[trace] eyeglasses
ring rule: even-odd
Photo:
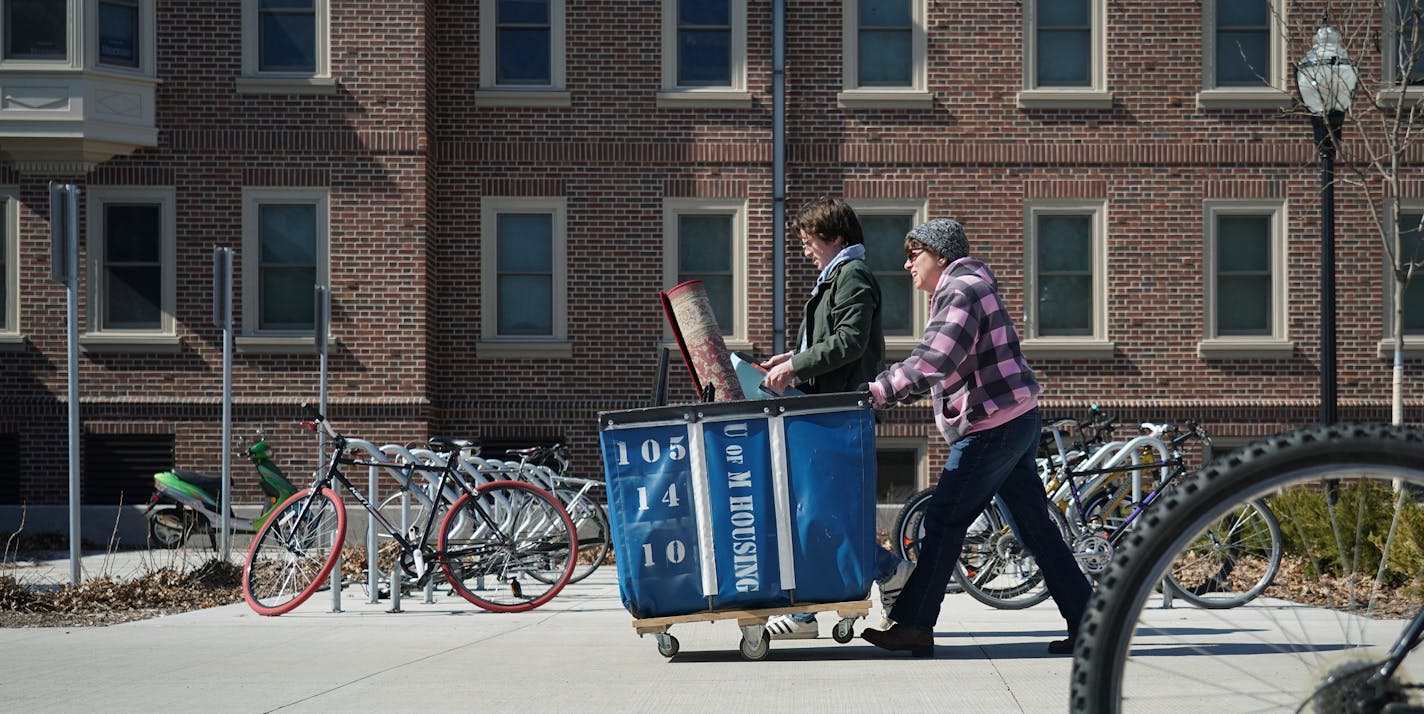
[[[917,248],[910,248],[905,251],[906,262],[912,262],[927,249],[923,247]]]

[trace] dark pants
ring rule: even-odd
[[[1036,408],[1001,426],[968,435],[955,443],[927,509],[918,563],[889,616],[899,624],[923,630],[934,630],[946,588],[953,575],[967,530],[998,493],[1015,523],[1018,536],[1037,563],[1071,635],[1076,633],[1092,589],[1047,511],[1045,488],[1036,471],[1035,455],[1040,433],[1039,415]]]

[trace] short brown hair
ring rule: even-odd
[[[800,232],[821,236],[825,239],[830,240],[837,236],[843,237],[847,246],[863,243],[863,232],[857,216],[848,203],[842,199],[821,196],[806,203],[801,207],[797,216],[789,225],[793,234]]]

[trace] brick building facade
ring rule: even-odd
[[[1292,62],[1307,50],[1320,8],[1261,0],[1266,19],[1213,2],[806,2],[645,0],[630,3],[233,0],[227,3],[53,0],[64,14],[68,48],[29,47],[0,61],[0,77],[52,102],[0,108],[0,191],[6,198],[6,320],[0,333],[0,440],[13,455],[0,503],[61,504],[66,500],[66,289],[50,279],[48,181],[71,181],[81,189],[80,384],[86,503],[113,502],[100,478],[131,484],[125,503],[145,498],[143,471],[169,447],[175,463],[215,473],[219,464],[222,334],[211,323],[213,247],[237,248],[234,422],[238,435],[262,426],[291,473],[310,469],[311,437],[293,428],[300,403],[317,401],[318,364],[302,284],[330,282],[329,414],[341,429],[378,443],[409,443],[430,434],[476,435],[493,446],[556,440],[571,444],[579,471],[599,471],[595,413],[647,405],[660,348],[670,343],[655,293],[689,276],[715,282],[730,347],[765,356],[786,336],[775,332],[774,263],[785,260],[785,331],[794,336],[815,270],[789,239],[777,256],[773,167],[784,149],[786,216],[816,194],[843,194],[861,213],[897,320],[889,339],[891,359],[908,354],[925,310],[900,277],[899,240],[908,224],[943,214],[961,219],[1016,315],[1050,415],[1078,414],[1095,402],[1124,422],[1197,419],[1227,442],[1315,421],[1319,397],[1319,172],[1305,117],[1294,114]],[[1342,418],[1389,419],[1384,257],[1362,193],[1337,189],[1338,380]],[[887,499],[928,483],[945,456],[925,405],[886,412],[879,428]],[[154,321],[112,319],[129,267],[110,247],[131,241],[157,250],[142,276],[172,283],[171,293],[135,288],[158,306]],[[97,95],[125,82],[139,84],[131,131],[112,134]],[[1241,38],[1263,70],[1243,83],[1223,45]],[[777,21],[784,27],[784,134],[776,133]],[[1407,420],[1420,421],[1418,380],[1406,379]],[[673,399],[692,396],[683,371],[668,371]],[[1405,185],[1424,200],[1424,171],[1408,165]],[[238,500],[257,493],[234,460]],[[1379,77],[1379,57],[1362,56],[1361,75]],[[1223,262],[1236,236],[1252,255]],[[134,464],[98,467],[134,450]]]

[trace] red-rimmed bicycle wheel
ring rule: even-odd
[[[281,615],[297,607],[317,591],[329,586],[328,577],[339,560],[346,527],[345,507],[335,492],[325,488],[314,494],[310,488],[297,492],[276,509],[255,536],[243,569],[242,582],[244,599],[255,612],[268,616]]]
[[[524,482],[498,481],[479,486],[476,494],[463,496],[452,505],[442,524],[438,547],[443,554],[441,565],[448,582],[459,595],[478,607],[495,612],[517,612],[535,609],[555,597],[568,582],[576,564],[578,545],[575,528],[563,506],[548,492]]]

